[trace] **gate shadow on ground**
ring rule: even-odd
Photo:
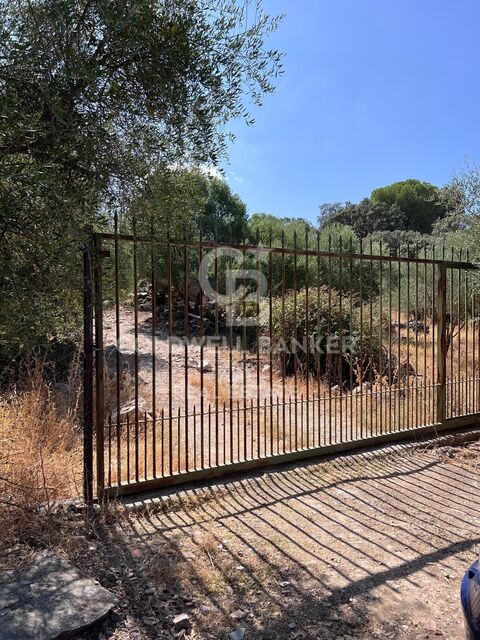
[[[421,618],[436,617],[439,631],[449,638],[462,637],[457,593],[462,574],[472,558],[473,547],[479,543],[478,476],[456,460],[441,460],[436,452],[380,458],[356,456],[355,462],[344,459],[246,478],[232,485],[225,483],[220,491],[209,488],[194,489],[188,501],[179,502],[167,512],[157,511],[122,519],[116,533],[108,526],[98,532],[104,543],[105,560],[114,565],[120,556],[132,580],[124,592],[125,608],[144,638],[159,638],[159,628],[169,629],[174,615],[184,610],[189,613],[198,637],[225,638],[237,625],[247,628],[248,638],[336,638],[343,635],[350,637],[387,637],[392,624],[403,624],[414,635],[397,635],[389,637],[426,637],[418,623]],[[443,624],[440,613],[449,603],[459,614]],[[145,596],[145,590],[164,584],[167,592],[160,596]],[[438,607],[432,600],[432,584],[440,588]],[[230,614],[241,609],[247,615],[238,622],[233,621]],[[158,625],[152,628],[143,621],[158,618]]]

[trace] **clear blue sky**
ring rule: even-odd
[[[285,52],[285,74],[278,80],[277,91],[266,99],[263,107],[254,113],[256,124],[251,128],[236,122],[231,126],[238,139],[230,149],[230,162],[225,167],[228,182],[247,204],[249,212],[266,212],[281,216],[303,217],[314,220],[321,202],[358,200],[370,193],[373,188],[411,177],[441,185],[448,181],[454,168],[462,167],[466,158],[480,160],[480,0],[263,0],[267,13],[287,13],[283,22],[269,44]]]

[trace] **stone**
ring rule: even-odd
[[[243,627],[239,627],[233,631],[229,634],[229,639],[232,640],[243,640],[245,635],[245,630]]]
[[[52,640],[56,638],[69,638],[103,619],[118,602],[117,597],[99,584],[96,580],[81,575],[76,569],[54,554],[45,552],[37,555],[31,564],[17,573],[9,572],[0,573],[0,639],[5,640]]]
[[[234,620],[240,620],[246,617],[248,612],[246,612],[242,610],[237,610],[230,614],[230,617]]]
[[[198,360],[196,365],[196,369],[205,373],[210,372],[212,371],[212,367],[210,363],[208,361],[204,360]]]
[[[121,371],[127,371],[133,375],[135,368],[135,351],[119,351],[115,344],[105,346],[104,351],[104,355],[107,375],[116,376],[117,366],[117,358],[118,360]]]
[[[135,399],[132,399],[121,405],[119,414],[121,422],[125,423],[127,420],[127,416],[132,425],[135,421],[136,413],[136,406]],[[140,396],[138,398],[138,418],[140,422],[144,420],[146,414],[147,419],[151,419],[150,408],[147,402]],[[117,423],[117,410],[112,411],[112,422]]]
[[[181,613],[183,614],[178,614],[173,620],[173,624],[174,628],[178,631],[184,629],[188,629],[190,626],[190,621],[189,616],[185,613]]]

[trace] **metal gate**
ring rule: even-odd
[[[451,250],[410,246],[386,251],[382,244],[356,243],[308,232],[301,238],[259,241],[220,243],[212,240],[141,237],[116,233],[94,234],[84,253],[84,335],[85,497],[132,493],[187,481],[409,437],[477,422],[480,410],[480,303],[477,268]]]

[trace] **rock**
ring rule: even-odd
[[[239,627],[233,631],[229,634],[229,639],[232,640],[243,640],[245,635],[245,630],[243,627]]]
[[[94,579],[82,576],[76,569],[54,554],[42,553],[36,556],[31,564],[15,575],[11,572],[0,573],[0,637],[9,640],[52,640],[59,637],[70,637],[103,619],[118,602],[115,595],[103,587]]]
[[[240,620],[246,617],[248,613],[242,610],[237,610],[230,614],[230,617],[234,620]]]
[[[128,416],[130,424],[135,422],[136,411],[135,400],[133,399],[121,405],[119,414],[120,416],[120,422],[126,422]],[[143,421],[146,414],[148,420],[152,418],[149,412],[149,407],[146,401],[142,397],[138,397],[138,418],[139,422]],[[112,423],[117,423],[117,412],[115,409],[112,413]]]
[[[420,623],[424,630],[428,632],[436,634],[437,630],[437,626],[435,621],[431,619],[422,619]]]
[[[127,371],[133,375],[135,368],[135,351],[122,351],[117,349],[116,345],[107,345],[104,349],[104,356],[107,374],[111,376],[116,376],[117,366],[117,357],[121,371]]]
[[[177,615],[173,620],[173,625],[175,629],[175,630],[179,631],[183,629],[188,629],[190,626],[190,620],[189,616],[185,613],[184,613]]]
[[[195,368],[199,371],[203,371],[205,373],[210,372],[212,371],[212,367],[208,361],[204,360],[199,360],[197,363]]]

